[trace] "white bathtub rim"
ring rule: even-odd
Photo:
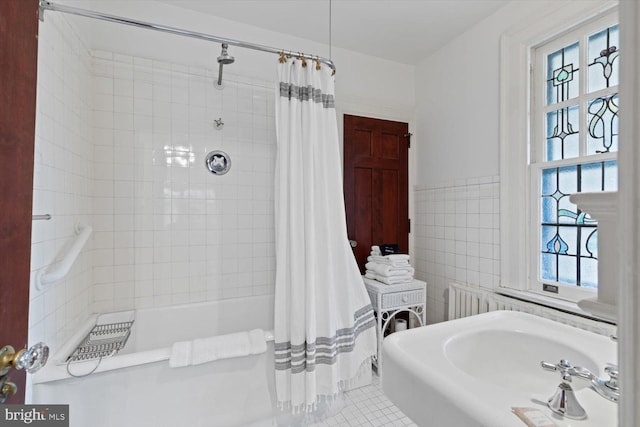
[[[67,371],[66,360],[96,324],[101,316],[105,316],[116,321],[120,319],[135,318],[139,312],[156,312],[160,310],[176,310],[194,308],[228,302],[247,302],[251,300],[268,299],[273,299],[273,295],[261,295],[248,297],[190,303],[161,307],[155,307],[106,313],[92,314],[78,331],[71,336],[53,355],[45,366],[39,371],[32,375],[32,384],[37,384],[73,378]],[[93,373],[99,373],[134,366],[158,362],[169,359],[171,354],[171,346],[130,353],[120,354],[102,359],[98,365],[98,359],[80,362],[72,362],[69,369],[74,375],[80,375],[89,372],[97,366]],[[274,334],[272,329],[265,329],[265,341],[273,341]]]
[[[114,356],[102,359],[99,364],[97,359],[83,362],[75,362],[71,364],[69,369],[71,373],[77,376],[81,376],[93,370],[92,374],[104,372],[164,361],[168,361],[171,355],[172,347],[165,347],[157,349],[119,355]],[[38,384],[74,378],[76,378],[67,372],[66,363],[48,365],[32,376],[32,384]],[[266,341],[273,341],[273,330],[264,331]],[[246,357],[257,356],[255,355],[248,355]],[[216,363],[214,361],[207,363]],[[178,368],[169,368],[172,369],[180,369]]]
[[[168,360],[171,353],[171,348],[162,348],[158,349],[128,354],[114,356],[102,359],[99,364],[97,359],[88,361],[71,363],[69,369],[74,375],[81,376],[93,370],[98,365],[98,367],[93,371],[91,375],[104,372]],[[43,369],[35,374],[32,379],[33,384],[38,384],[74,378],[67,372],[66,363],[61,364],[52,364]]]

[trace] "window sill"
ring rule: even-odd
[[[596,316],[593,314],[585,311],[578,307],[577,303],[565,300],[554,298],[529,291],[522,291],[504,287],[500,287],[494,291],[501,295],[514,298],[547,307],[594,320],[611,324],[616,324],[609,319],[602,317]]]

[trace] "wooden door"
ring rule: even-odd
[[[27,345],[28,323],[32,203],[33,183],[37,55],[38,0],[3,0],[0,9],[0,201],[0,346],[11,345],[17,350]],[[8,375],[18,387],[18,393],[5,403],[24,403],[25,373],[12,371]]]
[[[401,253],[408,253],[409,220],[408,215],[408,153],[409,143],[408,124],[378,119],[344,115],[344,188],[348,233],[349,239],[357,243],[354,252],[362,273],[372,245],[391,243],[397,243]]]

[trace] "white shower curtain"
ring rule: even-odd
[[[319,70],[316,62],[290,58],[284,61],[282,57],[278,67],[279,81],[276,96],[277,157],[275,179],[276,252],[275,329],[276,390],[279,408],[297,413],[314,411],[319,402],[330,402],[366,368],[376,350],[375,322],[371,305],[347,237],[337,123],[334,102],[334,80],[331,69],[323,64]]]

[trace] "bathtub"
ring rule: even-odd
[[[70,425],[75,427],[126,426],[138,427],[153,426],[273,426],[275,399],[273,342],[268,342],[267,351],[263,354],[223,360],[182,368],[170,368],[168,362],[171,346],[174,342],[260,328],[267,331],[273,328],[273,296],[262,296],[161,308],[135,310],[135,320],[128,343],[118,355],[103,359],[96,371],[87,377],[75,378],[69,376],[63,361],[96,321],[91,319],[86,329],[77,333],[67,346],[58,351],[45,367],[32,378],[32,403],[70,404]],[[78,374],[90,371],[96,364],[96,360],[72,364],[71,372]]]

